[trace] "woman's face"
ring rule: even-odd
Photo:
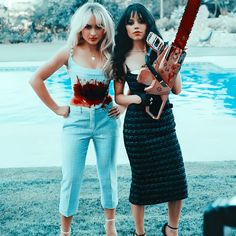
[[[128,36],[133,40],[144,40],[145,38],[147,28],[147,24],[141,19],[139,18],[137,13],[131,16],[131,17],[128,21],[126,25],[126,28]]]
[[[105,30],[101,27],[96,24],[96,20],[95,16],[92,16],[89,20],[87,24],[83,29],[81,32],[82,34],[82,36],[85,41],[86,42],[91,45],[97,45],[103,37],[104,35]]]

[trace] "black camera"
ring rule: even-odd
[[[204,236],[225,236],[232,235],[230,231],[229,227],[235,228],[236,226],[236,196],[228,200],[226,199],[219,199],[209,206],[204,213],[204,223],[203,228],[204,232]]]

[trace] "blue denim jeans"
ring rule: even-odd
[[[96,154],[96,161],[101,193],[101,203],[103,208],[114,209],[118,205],[117,187],[116,152],[116,144],[118,137],[118,122],[116,118],[110,118],[107,113],[112,106],[111,102],[106,108],[89,108],[77,106],[71,106],[69,115],[66,119],[63,128],[62,142],[63,146],[62,165],[62,173],[63,177],[61,182],[60,203],[59,210],[61,214],[67,217],[75,214],[77,210],[79,202],[79,197],[85,165],[86,156],[90,140],[93,140]]]

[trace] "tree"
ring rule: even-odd
[[[34,29],[37,33],[41,32],[41,33],[46,31],[47,34],[52,36],[61,33],[65,35],[68,30],[70,19],[72,15],[79,6],[83,4],[86,0],[76,0],[72,1],[62,0],[60,2],[57,0],[45,0],[39,4],[35,5],[35,11],[33,15],[31,17],[32,24]]]

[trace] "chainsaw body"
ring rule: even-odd
[[[173,45],[166,45],[165,47],[161,40],[158,36],[151,32],[147,39],[152,51],[153,50],[159,55],[153,64],[153,66],[150,62],[150,56],[151,50],[146,56],[146,66],[141,69],[138,75],[137,79],[139,83],[146,85],[145,91],[150,94],[156,95],[160,95],[162,102],[158,112],[157,116],[153,115],[150,111],[150,107],[146,105],[145,111],[154,119],[159,119],[168,99],[168,96],[175,83],[175,80],[183,62],[186,55],[186,51],[179,48]],[[163,46],[157,45],[156,41],[157,42]],[[157,40],[153,40],[154,36]],[[150,38],[152,41],[150,43]]]
[[[202,0],[188,0],[185,10],[178,29],[174,42],[170,45],[166,45],[160,37],[152,32],[150,32],[146,40],[150,48],[145,58],[146,60],[146,66],[140,72],[137,78],[138,82],[146,85],[145,91],[150,94],[160,95],[162,102],[157,116],[154,116],[150,111],[149,107],[145,107],[147,112],[153,119],[159,119],[162,112],[168,99],[168,96],[175,83],[176,78],[186,55],[185,47],[190,34],[198,11]],[[154,50],[157,54],[157,58],[154,63],[150,63],[150,54]]]

